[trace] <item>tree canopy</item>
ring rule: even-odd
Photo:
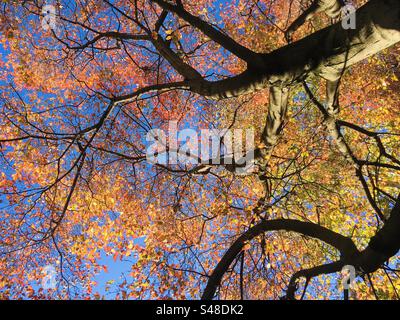
[[[345,266],[354,266],[358,280],[350,295],[357,299],[399,299],[400,285],[398,252],[400,248],[400,84],[400,4],[399,0],[353,0],[355,28],[344,28],[344,0],[198,0],[53,0],[2,0],[0,15],[1,42],[0,53],[0,299],[82,298],[155,299],[333,299],[342,298],[341,271]],[[166,130],[175,122],[178,128],[254,130],[253,171],[239,175],[240,159],[230,157],[231,162],[200,158],[190,163],[149,163],[146,137],[153,129]],[[96,275],[107,272],[104,256],[130,263],[128,272],[117,274],[103,293],[96,286]],[[55,287],[43,288],[47,266],[54,266]],[[166,146],[167,157],[180,151]]]

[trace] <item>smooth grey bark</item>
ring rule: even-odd
[[[366,249],[362,251],[360,255],[354,260],[354,264],[362,273],[370,273],[375,271],[385,263],[390,258],[398,253],[400,249],[400,238],[399,234],[400,230],[400,195],[399,195],[396,203],[391,212],[389,217],[382,228],[372,237]]]
[[[301,40],[269,53],[256,53],[241,45],[200,19],[187,12],[179,1],[177,6],[162,0],[152,0],[165,10],[173,12],[201,31],[223,47],[248,63],[248,69],[241,74],[222,81],[211,82],[204,80],[194,68],[183,62],[177,54],[161,39],[151,39],[150,35],[133,35],[116,32],[101,33],[83,45],[69,48],[76,50],[81,50],[92,45],[97,41],[105,37],[110,37],[128,40],[150,40],[158,51],[186,80],[180,82],[155,85],[140,89],[129,95],[113,98],[110,104],[97,125],[81,132],[95,132],[91,141],[115,105],[130,101],[150,92],[164,92],[175,89],[189,90],[204,96],[218,99],[241,95],[269,87],[271,93],[269,114],[263,137],[267,149],[276,144],[286,113],[289,87],[304,80],[314,74],[328,81],[328,112],[332,120],[328,125],[342,152],[351,156],[351,151],[342,139],[333,120],[336,109],[338,79],[347,68],[399,42],[400,38],[400,0],[372,0],[356,11],[357,25],[355,30],[344,30],[340,22],[310,35]],[[400,249],[400,196],[389,217],[383,227],[370,241],[366,249],[359,252],[351,240],[317,225],[294,220],[284,220],[264,221],[244,233],[228,250],[212,274],[203,297],[208,299],[212,297],[232,259],[241,251],[245,241],[251,240],[262,232],[278,230],[285,230],[297,232],[317,238],[337,248],[342,254],[342,261],[299,272],[293,278],[300,276],[315,276],[322,273],[336,272],[344,263],[354,264],[361,273],[374,272]],[[336,1],[330,0],[316,0],[299,22],[304,21],[317,12],[323,10],[333,17],[337,16],[339,8]],[[78,177],[80,169],[83,164],[84,151],[77,161],[78,171],[74,183]],[[165,19],[167,13],[163,12],[161,19]],[[64,208],[64,213],[68,205],[68,200]],[[69,195],[72,195],[75,183]],[[84,148],[88,148],[90,141]]]
[[[269,87],[271,96],[268,118],[263,134],[263,142],[266,149],[259,153],[263,157],[267,157],[279,137],[287,107],[287,99],[281,99],[283,104],[279,105],[274,97],[280,92],[291,86],[303,81],[313,74],[327,80],[327,107],[330,113],[337,114],[339,109],[338,102],[338,93],[339,79],[349,67],[399,42],[400,38],[400,0],[372,0],[356,11],[356,29],[345,30],[340,22],[312,34],[299,41],[289,44],[270,53],[256,53],[240,44],[208,23],[186,11],[181,2],[175,5],[165,0],[151,0],[167,11],[172,12],[198,29],[224,48],[248,63],[248,69],[240,74],[223,80],[212,82],[200,77],[199,73],[192,67],[181,61],[177,55],[160,40],[152,42],[158,50],[185,79],[179,88],[194,92],[209,98],[220,99],[248,94]],[[331,16],[337,16],[343,3],[338,0],[315,0],[308,12],[309,16],[318,11],[325,11]]]
[[[243,95],[271,86],[277,86],[286,87],[299,83],[312,74],[319,76],[330,81],[336,81],[344,71],[351,66],[383,50],[392,46],[400,41],[400,0],[372,0],[356,11],[357,24],[355,29],[344,30],[340,22],[312,34],[298,41],[266,54],[259,54],[262,58],[262,63],[245,71],[241,74],[224,80],[214,82],[202,81],[188,83],[191,90],[205,96],[217,99]]]
[[[376,271],[387,261],[400,250],[400,239],[399,235],[400,225],[400,194],[396,203],[391,212],[390,217],[383,227],[371,238],[367,247],[363,250],[359,251],[354,243],[351,239],[317,224],[288,219],[268,220],[264,220],[244,233],[231,245],[215,268],[210,276],[202,296],[203,301],[213,299],[217,288],[220,284],[225,273],[238,254],[242,251],[245,244],[263,233],[267,232],[283,230],[294,232],[309,236],[324,242],[337,249],[340,253],[340,260],[335,262],[296,272],[291,278],[287,293],[287,298],[294,299],[294,295],[296,291],[296,280],[301,277],[311,278],[319,275],[332,273],[340,271],[346,265],[353,265],[360,275],[367,274]]]
[[[262,153],[263,159],[258,162],[266,162],[272,148],[278,139],[282,128],[284,115],[287,108],[287,99],[281,99],[281,106],[276,102],[277,92],[303,81],[312,74],[319,76],[327,81],[327,108],[332,115],[336,115],[339,111],[338,100],[338,88],[341,76],[351,66],[399,42],[400,38],[400,0],[372,0],[356,11],[357,24],[355,29],[345,30],[340,22],[317,32],[299,41],[288,45],[268,54],[263,54],[263,64],[256,68],[250,68],[238,76],[213,83],[202,81],[198,82],[199,86],[190,86],[191,90],[203,95],[216,98],[224,98],[251,93],[270,86],[270,103],[267,122],[262,136],[265,149]]]
[[[165,91],[175,88],[192,91],[206,97],[220,99],[243,95],[270,87],[270,107],[266,126],[263,135],[267,155],[278,139],[286,113],[289,87],[304,81],[313,74],[327,80],[327,110],[330,120],[327,124],[328,129],[337,142],[342,153],[352,158],[351,151],[338,133],[334,117],[338,113],[337,98],[339,79],[349,67],[399,42],[400,38],[400,0],[372,0],[356,11],[356,29],[345,30],[340,22],[312,34],[296,42],[289,44],[270,53],[256,53],[239,44],[229,37],[223,34],[206,22],[186,11],[181,4],[176,6],[164,0],[152,0],[166,10],[172,12],[201,31],[230,52],[247,62],[248,68],[243,73],[224,80],[211,82],[201,78],[194,68],[184,64],[162,41],[153,43],[161,53],[186,80],[171,85],[165,84],[160,88]],[[386,261],[397,252],[400,247],[398,232],[400,228],[400,198],[384,226],[371,240],[367,248],[360,253],[351,240],[345,240],[345,249],[341,244],[344,237],[322,227],[291,220],[262,221],[259,225],[248,230],[230,247],[211,275],[203,297],[208,300],[213,297],[214,293],[231,261],[242,249],[244,242],[263,232],[277,230],[287,230],[309,235],[333,245],[342,252],[342,259],[334,263],[300,271],[293,276],[291,284],[300,276],[312,277],[322,273],[336,272],[345,264],[354,264],[361,273],[376,271]],[[308,15],[325,9],[329,15],[336,16],[339,10],[336,3],[327,0],[318,2],[318,6],[310,9]],[[132,99],[136,94],[115,99],[121,101]],[[289,291],[289,296],[296,291],[292,286]]]
[[[225,273],[235,258],[242,250],[245,244],[261,234],[270,231],[288,231],[300,233],[320,240],[332,246],[340,251],[343,257],[347,257],[356,253],[357,249],[351,239],[317,224],[289,219],[279,219],[275,220],[264,220],[241,235],[230,247],[226,252],[210,276],[206,287],[201,298],[204,300],[208,300],[213,298],[216,290],[220,283]]]
[[[400,1],[396,0],[377,1],[373,0],[356,11],[357,29],[345,31],[339,23],[315,33],[297,42],[265,55],[263,68],[253,72],[248,70],[236,78],[236,87],[224,92],[224,98],[255,91],[270,86],[270,105],[267,122],[262,137],[268,151],[277,143],[287,108],[287,87],[305,80],[309,75],[314,74],[327,80],[327,103],[326,112],[328,116],[326,120],[328,130],[335,140],[341,152],[354,162],[351,151],[338,130],[335,118],[338,113],[338,89],[341,77],[346,69],[362,60],[395,44],[400,41]],[[288,299],[293,299],[297,288],[296,281],[299,277],[306,277],[307,281],[312,277],[322,274],[337,272],[346,264],[353,264],[360,274],[374,272],[400,250],[400,196],[384,226],[370,241],[366,249],[360,252],[351,240],[344,251],[339,245],[341,237],[334,234],[337,243],[326,241],[327,235],[332,235],[331,231],[323,231],[323,236],[314,233],[313,236],[334,246],[342,252],[342,259],[333,263],[299,271],[292,276],[287,293]],[[263,221],[256,227],[243,234],[228,250],[212,273],[203,294],[202,299],[212,299],[216,289],[229,265],[242,249],[244,242],[263,232],[274,230],[288,230],[310,235],[315,226],[296,224],[291,221]],[[231,79],[220,82],[220,89],[216,85],[212,88],[218,95],[217,91],[228,87]],[[338,7],[333,6],[331,11],[332,14],[337,14]]]

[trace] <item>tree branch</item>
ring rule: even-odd
[[[213,298],[216,290],[219,285],[225,273],[234,259],[242,250],[246,242],[250,241],[259,235],[265,232],[283,230],[300,233],[320,240],[338,249],[343,257],[350,257],[357,254],[358,250],[351,239],[330,230],[317,224],[289,219],[278,219],[276,220],[264,220],[257,225],[251,228],[241,235],[229,248],[213,271],[209,279],[202,296],[202,300],[208,300]]]

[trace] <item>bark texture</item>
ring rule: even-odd
[[[359,251],[354,243],[351,239],[317,224],[288,219],[266,220],[251,228],[239,237],[230,247],[224,255],[210,276],[206,287],[201,298],[208,301],[213,298],[218,287],[226,271],[237,256],[243,249],[246,243],[261,234],[265,232],[284,230],[298,233],[321,240],[335,248],[340,252],[341,259],[335,262],[305,270],[301,270],[294,274],[290,282],[287,294],[288,299],[293,299],[297,288],[295,283],[298,278],[305,277],[308,279],[319,275],[332,273],[340,271],[346,265],[353,265],[356,269],[359,275],[367,274],[375,271],[381,267],[386,261],[397,253],[400,249],[400,238],[399,234],[400,226],[400,194],[397,201],[391,212],[390,217],[383,227],[371,239],[367,247],[363,250]]]
[[[347,68],[399,42],[400,38],[400,0],[372,0],[356,11],[356,29],[345,30],[340,22],[312,34],[298,41],[266,54],[259,54],[262,58],[262,62],[257,64],[257,68],[250,66],[248,70],[237,76],[216,82],[200,81],[189,84],[191,90],[205,96],[215,98],[226,98],[251,93],[270,86],[288,87],[304,80],[311,74],[315,74],[329,81],[336,81]]]

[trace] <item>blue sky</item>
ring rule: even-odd
[[[133,262],[134,264],[134,257],[128,257],[122,261],[118,259],[115,262],[112,256],[107,256],[103,251],[98,264],[106,265],[108,270],[107,272],[103,271],[98,274],[94,279],[97,283],[97,287],[93,288],[93,292],[98,292],[103,295],[107,298],[113,298],[115,294],[114,290],[118,284],[123,281],[123,277],[129,277],[130,269]],[[232,3],[228,0],[220,0],[215,3],[218,4],[214,7],[223,9],[225,4]],[[0,53],[2,56],[3,60],[6,60],[7,52],[5,52],[3,48],[0,47]],[[135,240],[141,245],[145,247],[145,243],[143,238]],[[218,19],[219,15],[218,11],[214,11],[214,16]],[[12,174],[12,172],[8,170],[4,171],[8,175]],[[23,96],[27,94],[27,92],[20,92]],[[223,28],[222,19],[221,22],[220,27]],[[186,126],[189,126],[188,122],[183,124]],[[210,70],[210,73],[212,73],[216,70]],[[46,97],[43,93],[42,97],[45,99]],[[4,200],[3,205],[7,204]],[[217,6],[221,3],[221,7]],[[8,85],[4,83],[0,85]],[[192,129],[198,129],[197,127]],[[116,216],[115,219],[119,219]],[[75,231],[79,233],[79,230]],[[115,281],[112,284],[111,281]],[[200,108],[202,106],[197,106]]]
[[[101,294],[109,298],[113,297],[115,288],[124,276],[129,277],[130,269],[133,262],[134,264],[135,258],[133,257],[128,257],[121,261],[119,259],[115,261],[112,256],[108,256],[102,251],[99,263],[107,266],[108,272],[103,271],[93,279],[98,283],[93,292],[97,291]],[[322,279],[331,277],[332,281],[332,290],[336,291],[335,284],[338,279],[334,274],[333,276],[324,276]],[[0,54],[5,62],[6,61],[7,52],[0,45]],[[142,246],[145,246],[145,238],[141,238],[134,240]],[[215,2],[218,4],[222,4],[221,8],[223,8],[223,4],[232,2],[228,0],[220,0]],[[3,166],[1,170],[10,176],[13,172]],[[2,200],[2,206],[8,205],[3,195],[0,195],[0,200]],[[339,300],[342,296],[342,292],[337,292],[336,296]],[[307,98],[304,94],[297,97],[301,100]],[[8,86],[8,83],[0,83],[0,86]],[[215,18],[219,16],[218,12],[215,12]],[[311,294],[317,294],[311,290],[308,292]],[[27,94],[27,92],[21,92],[23,96]],[[42,98],[47,98],[44,94]],[[5,165],[1,161],[0,165]],[[395,263],[393,263],[392,267],[395,267]],[[189,125],[188,123],[184,123],[184,125]],[[110,280],[115,282],[111,284]],[[109,290],[105,289],[110,286]],[[222,23],[219,27],[223,27]],[[214,70],[210,70],[212,73]],[[118,217],[114,218],[118,220]]]

